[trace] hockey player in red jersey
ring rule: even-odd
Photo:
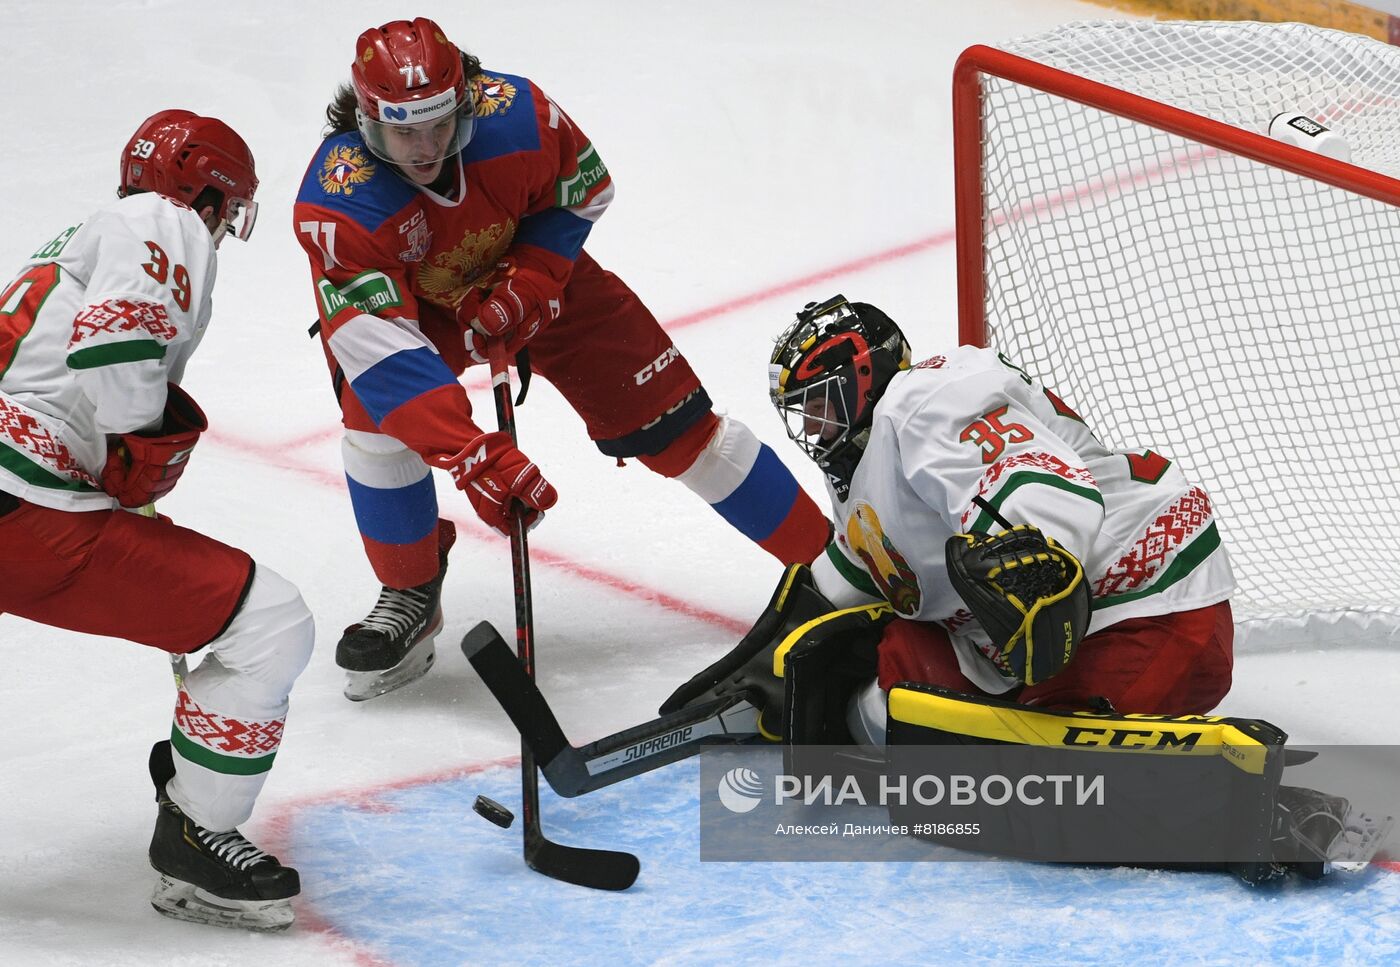
[[[0,610],[50,626],[127,639],[180,656],[177,699],[170,738],[156,744],[149,759],[159,810],[148,858],[160,877],[151,903],[159,912],[180,919],[265,930],[285,928],[293,920],[289,899],[299,892],[298,873],[252,845],[236,828],[248,818],[280,745],[291,685],[308,662],[315,636],[312,618],[295,587],[236,548],[155,515],[150,505],[175,487],[207,421],[181,383],[186,364],[209,324],[217,247],[229,233],[247,239],[256,214],[254,160],[245,142],[222,121],[169,109],[147,119],[126,144],[117,199],[38,249],[0,296]],[[186,654],[204,654],[194,671],[183,671]]]
[[[376,696],[424,674],[433,659],[432,637],[441,626],[440,587],[454,529],[439,519],[430,467],[448,468],[482,520],[504,534],[513,500],[535,519],[556,501],[555,489],[505,435],[478,427],[457,377],[468,366],[486,361],[486,339],[504,340],[509,354],[554,385],[582,417],[589,435],[609,458],[634,458],[656,473],[677,479],[714,507],[736,529],[784,562],[806,562],[818,555],[829,533],[825,518],[772,451],[735,419],[717,416],[699,379],[636,294],[582,250],[589,232],[613,196],[613,182],[595,147],[559,105],[525,77],[489,71],[452,44],[434,22],[420,17],[367,30],[357,39],[350,83],[327,109],[331,132],[312,158],[296,201],[294,227],[308,257],[321,315],[320,331],[344,425],[342,452],[350,496],[367,555],[383,589],[373,610],[342,637],[335,658],[349,673],[346,695],[357,700]]]

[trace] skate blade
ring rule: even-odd
[[[219,897],[189,883],[161,874],[151,899],[152,907],[161,914],[174,919],[208,925],[264,932],[285,931],[293,923],[294,915],[289,899],[240,901]]]
[[[435,662],[434,633],[415,644],[398,664],[388,669],[364,672],[347,671],[344,694],[347,699],[358,702],[373,699],[410,683],[424,676]]]
[[[1360,814],[1348,818],[1346,829],[1334,846],[1329,866],[1333,872],[1354,873],[1364,871],[1387,838],[1395,820],[1392,816],[1374,817],[1367,814]]]

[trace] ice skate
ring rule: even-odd
[[[301,891],[297,870],[281,865],[277,859],[254,846],[236,829],[218,833],[197,825],[167,796],[165,783],[173,773],[157,767],[161,760],[169,761],[168,743],[158,743],[152,755],[152,777],[157,786],[158,815],[149,853],[150,863],[160,876],[151,898],[152,907],[165,916],[191,922],[261,931],[285,930],[294,920],[290,899]]]
[[[1364,870],[1386,838],[1393,823],[1393,816],[1378,817],[1353,810],[1347,799],[1302,787],[1280,786],[1277,801],[1279,830],[1276,837],[1287,844],[1288,865],[1305,878],[1318,879],[1336,872],[1355,872]]]
[[[446,565],[445,554],[438,575],[430,581],[404,591],[383,586],[377,604],[363,620],[347,628],[337,647],[336,663],[348,672],[344,696],[353,701],[363,701],[377,697],[420,678],[430,669],[435,659],[434,640],[443,624],[440,595]]]

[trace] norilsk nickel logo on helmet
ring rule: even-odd
[[[415,124],[450,115],[456,112],[458,105],[456,89],[451,88],[434,98],[401,102],[395,102],[379,99],[378,106],[380,118],[387,123]]]

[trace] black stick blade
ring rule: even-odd
[[[640,865],[637,857],[625,852],[574,847],[553,842],[540,835],[528,837],[525,847],[525,861],[532,870],[561,881],[588,888],[601,890],[620,891],[630,888],[639,875]]]
[[[535,684],[504,640],[489,622],[483,621],[466,633],[460,645],[463,653],[511,720],[542,767],[548,768],[560,754],[569,748],[569,743],[551,709]]]

